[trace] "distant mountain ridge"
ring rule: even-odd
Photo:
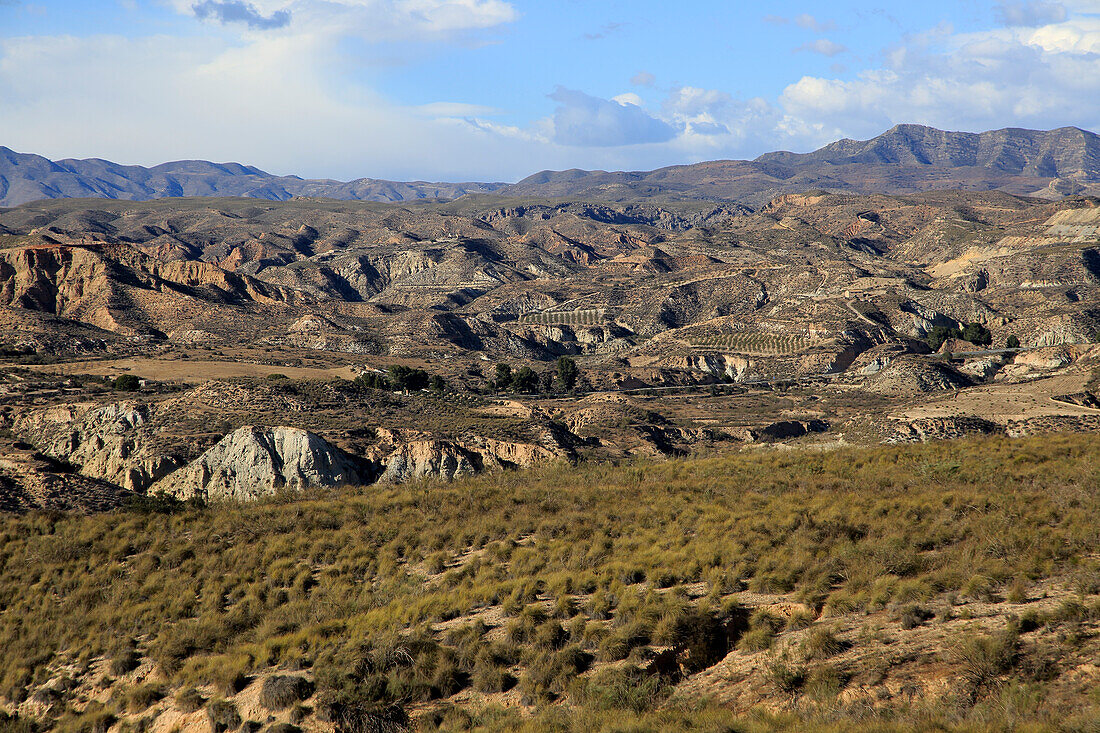
[[[402,201],[420,199],[453,199],[469,193],[490,193],[506,185],[502,183],[452,183],[400,182],[363,178],[347,182],[272,175],[255,167],[232,163],[214,163],[199,160],[177,161],[150,167],[123,165],[100,159],[69,159],[53,161],[38,155],[17,153],[0,145],[0,207],[9,207],[35,200],[65,198],[103,198],[135,200],[188,196],[233,196],[280,200],[303,196],[350,200],[383,201]]]
[[[758,206],[781,194],[820,188],[840,192],[904,194],[936,189],[993,190],[1052,198],[1077,194],[1100,195],[1100,136],[1073,126],[1044,131],[1010,128],[980,133],[950,132],[920,125],[902,124],[868,141],[839,140],[811,153],[771,152],[752,160],[711,161],[647,171],[541,171],[514,184],[401,182],[364,178],[347,182],[272,175],[252,166],[183,160],[151,167],[121,165],[100,159],[50,161],[42,156],[18,153],[0,146],[0,206],[9,207],[37,199],[91,197],[137,200],[179,196],[238,196],[280,200],[303,196],[348,200],[395,202],[425,199],[455,199],[467,194],[492,194],[515,197],[580,198],[615,202],[649,200],[714,200]]]

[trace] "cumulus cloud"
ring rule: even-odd
[[[646,71],[640,71],[630,78],[630,83],[635,86],[647,86],[645,87],[653,86],[656,82],[656,78],[653,74]]]
[[[205,20],[214,20],[224,24],[235,23],[244,23],[250,28],[256,30],[268,30],[282,28],[288,25],[291,19],[291,14],[289,10],[278,10],[267,16],[260,13],[254,5],[238,0],[221,1],[217,0],[206,0],[192,5],[192,10],[197,18]]]
[[[1068,13],[1066,7],[1062,3],[1051,0],[1012,0],[998,3],[994,10],[997,20],[1005,26],[1037,26],[1052,23],[1058,23],[1066,20]]]
[[[884,68],[865,70],[853,81],[806,76],[786,88],[778,100],[786,113],[796,119],[817,121],[826,136],[872,134],[899,122],[915,122],[953,129],[992,129],[1008,124],[1044,128],[1071,124],[1094,128],[1100,125],[1100,19],[1079,18],[1037,29],[1009,29],[939,37],[937,44],[918,44],[894,50]]]
[[[553,116],[553,141],[565,145],[603,147],[667,142],[676,136],[677,130],[667,123],[652,116],[637,104],[601,99],[575,90],[559,87],[549,97],[559,104]]]
[[[819,54],[828,57],[833,57],[848,51],[847,47],[841,44],[832,41],[828,39],[822,38],[803,44],[794,50],[798,51],[806,51]]]

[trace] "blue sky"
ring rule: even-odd
[[[145,165],[181,158],[241,161],[278,173],[345,179],[363,176],[411,180],[514,180],[544,168],[641,169],[720,158],[750,158],[773,149],[810,150],[840,137],[869,138],[902,121],[973,131],[1010,126],[1100,128],[1100,0],[1031,0],[882,3],[739,2],[708,0],[680,4],[640,0],[0,0],[0,145],[53,157],[98,157]]]

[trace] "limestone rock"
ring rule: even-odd
[[[372,478],[369,468],[352,456],[333,446],[319,436],[298,428],[245,426],[229,434],[193,462],[154,485],[151,492],[170,494],[182,499],[198,497],[210,500],[227,499],[254,499],[286,489],[299,490],[311,487],[329,487],[370,483]]]

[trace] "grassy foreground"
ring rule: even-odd
[[[71,730],[142,729],[136,717],[155,705],[207,710],[211,727],[240,723],[226,706],[259,675],[301,676],[311,688],[288,692],[269,709],[292,708],[291,728],[324,724],[339,730],[453,729],[606,730],[799,730],[803,729],[1100,730],[1100,693],[1086,675],[1066,694],[1066,660],[1095,644],[1100,611],[1100,439],[1084,434],[1017,440],[998,439],[821,452],[775,452],[625,465],[558,466],[439,484],[372,487],[239,505],[197,508],[154,503],[98,517],[40,513],[1,519],[0,535],[0,701],[19,717],[0,718],[0,730],[34,730],[27,696],[40,703],[37,723]],[[863,642],[840,640],[841,621],[892,613],[917,630],[957,617],[950,608],[963,603],[1025,602],[1038,587],[1066,589],[1058,608],[1005,617],[942,646],[927,662],[946,685],[870,702],[850,694],[861,669],[830,666],[829,659]],[[755,711],[731,702],[719,684],[695,693],[686,683],[733,651],[755,660],[765,697]],[[62,684],[55,699],[36,700],[62,666],[73,679],[99,673],[98,696],[68,697]],[[781,616],[756,608],[758,597],[780,597],[796,610]],[[153,671],[138,685],[127,675],[151,662]]]

